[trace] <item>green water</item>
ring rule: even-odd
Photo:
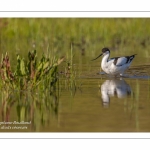
[[[1,40],[0,55],[6,51],[8,51],[13,65],[12,70],[15,66],[15,58],[18,51],[22,56],[26,57],[29,50],[36,49],[39,56],[48,50],[53,54],[59,57],[63,55],[69,60],[71,59],[70,44],[72,41],[72,51],[73,55],[72,62],[73,75],[68,78],[63,75],[67,64],[64,61],[58,68],[59,79],[55,87],[50,90],[40,87],[33,90],[27,89],[26,91],[10,90],[6,87],[5,87],[0,94],[0,132],[149,132],[150,130],[150,54],[148,44],[149,46],[149,19],[97,19],[58,19],[10,19],[0,20],[1,26]],[[111,57],[137,54],[130,68],[126,73],[127,77],[115,79],[101,73],[100,66],[101,58],[92,62],[90,61],[99,55],[103,46],[108,46],[111,51]],[[25,27],[20,29],[21,25]],[[146,28],[142,28],[144,24]],[[8,25],[5,25],[5,20]]]
[[[4,92],[2,95],[3,100],[0,106],[1,110],[1,115],[0,120],[5,122],[9,121],[15,124],[8,125],[11,129],[2,129],[3,126],[7,126],[1,124],[1,132],[28,132],[26,131],[33,132],[37,131],[40,132],[150,132],[150,86],[149,80],[144,78],[146,76],[141,76],[129,78],[111,78],[104,75],[97,74],[96,75],[94,71],[93,76],[89,72],[89,75],[83,76],[79,79],[76,79],[76,89],[73,85],[71,89],[68,79],[60,78],[59,83],[59,88],[53,93],[46,91],[43,92],[37,91],[33,93],[29,91],[25,91],[20,98],[20,93],[16,92],[12,92],[8,95],[4,95]],[[14,121],[22,122],[21,121],[27,122],[31,121],[30,124],[18,124],[14,123]],[[16,127],[21,127],[21,129],[13,129]],[[8,104],[4,104],[5,101]],[[131,67],[130,71],[133,69]]]

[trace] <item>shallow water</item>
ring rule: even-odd
[[[90,75],[82,76],[82,81],[81,80],[78,82],[82,82],[82,85],[79,89],[76,90],[75,94],[72,94],[73,96],[67,94],[68,91],[64,90],[62,93],[61,97],[59,113],[58,126],[52,127],[50,131],[78,132],[145,132],[150,131],[150,86],[149,77],[146,70],[149,66],[145,66],[133,67],[125,73],[129,76],[125,78],[112,78],[105,75],[102,75],[98,73],[90,73]],[[131,75],[131,72],[135,73]]]
[[[0,116],[1,123],[0,128],[1,132],[32,132],[36,131],[41,132],[150,132],[150,90],[149,65],[141,65],[132,67],[126,72],[126,76],[123,78],[115,78],[108,76],[102,72],[99,71],[99,67],[97,66],[92,67],[90,72],[88,71],[89,67],[83,64],[83,71],[80,77],[76,78],[74,83],[63,77],[60,78],[59,83],[59,88],[53,94],[46,90],[44,93],[38,92],[32,93],[29,91],[24,91],[23,97],[19,98],[19,95],[18,91],[11,92],[6,96],[4,91],[3,95],[1,95],[2,101],[0,108],[1,108],[1,118]],[[4,119],[6,123],[10,122],[12,124],[4,124]],[[4,98],[9,98],[6,102]],[[17,122],[25,121],[20,124]],[[19,101],[16,99],[20,99]],[[18,117],[20,120],[18,121]]]

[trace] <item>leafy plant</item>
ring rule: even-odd
[[[27,61],[18,54],[17,57],[17,62],[16,69],[14,72],[11,70],[11,66],[8,54],[7,52],[4,57],[3,55],[2,58],[0,72],[1,78],[4,84],[10,84],[8,85],[16,88],[18,87],[21,89],[26,89],[30,87],[32,87],[31,88],[36,86],[44,79],[49,79],[49,84],[52,85],[52,83],[57,81],[57,68],[60,63],[64,60],[64,57],[59,59],[54,58],[53,61],[50,61],[50,58],[47,57],[43,54],[41,59],[38,62],[36,50],[33,51],[28,53],[28,59]],[[45,78],[46,77],[48,78]]]

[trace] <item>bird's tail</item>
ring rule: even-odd
[[[128,63],[131,63],[135,56],[136,55],[138,54],[133,54],[135,55],[131,55],[128,60]]]

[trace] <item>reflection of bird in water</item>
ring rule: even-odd
[[[102,50],[102,54],[101,54],[96,58],[92,60],[95,60],[101,56],[103,56],[101,64],[101,69],[102,67],[103,71],[109,75],[112,75],[117,76],[119,73],[121,77],[122,76],[123,76],[125,70],[128,69],[136,54],[130,56],[118,57],[111,58],[109,59],[110,54],[110,50],[107,48],[103,48]]]
[[[110,96],[115,96],[116,94],[118,98],[123,98],[131,94],[131,89],[129,85],[124,81],[126,80],[120,79],[114,79],[110,80],[106,80],[101,86],[101,90],[103,105],[108,105],[110,100]]]

